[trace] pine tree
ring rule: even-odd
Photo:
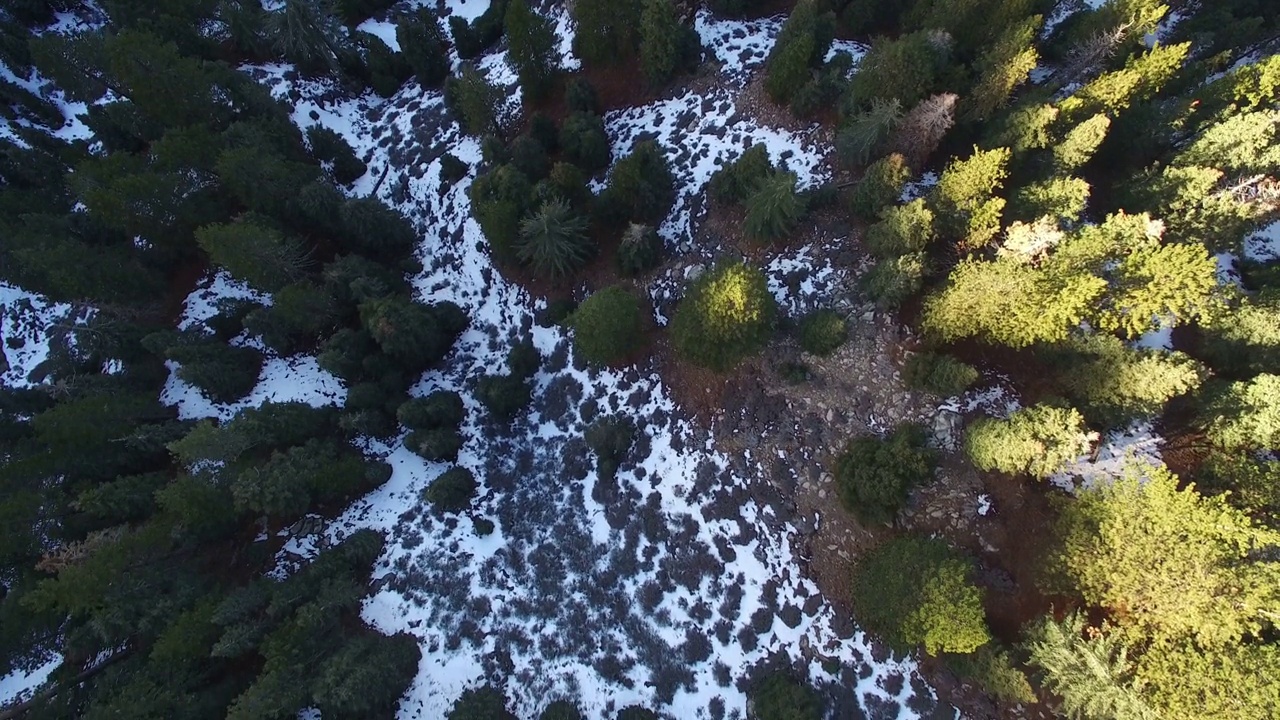
[[[625,289],[615,285],[596,292],[586,299],[570,317],[568,323],[573,329],[573,340],[575,351],[590,362],[599,365],[618,363],[636,348],[641,338],[641,307],[636,297]]]
[[[953,161],[946,167],[930,197],[930,203],[936,213],[941,230],[971,248],[982,246],[994,238],[999,229],[1004,200],[992,195],[1001,188],[1006,175],[1010,152],[1006,147],[984,152],[976,147],[967,159]]]
[[[539,209],[521,222],[519,239],[516,248],[518,258],[529,265],[538,273],[553,279],[560,279],[570,276],[588,260],[592,249],[586,233],[587,219],[576,214],[571,207],[561,201],[552,201],[542,205]]]
[[[965,452],[978,468],[989,471],[993,470],[1009,474],[1027,473],[1040,478],[1045,478],[1057,472],[1067,463],[1083,455],[1090,448],[1092,437],[1085,429],[1083,417],[1074,409],[1039,404],[1015,411],[1007,420],[984,418],[975,421],[967,430],[965,440]]]
[[[694,283],[677,309],[671,325],[672,338],[678,353],[693,363],[719,371],[729,370],[746,356],[761,349],[770,336],[777,311],[776,302],[770,293],[763,273],[746,265],[735,264],[720,266],[706,273]]]
[[[639,30],[641,26],[642,0],[579,0],[572,5],[573,18],[576,24],[574,52],[586,62],[596,64],[612,64],[633,53],[639,41]]]
[[[748,237],[759,242],[770,242],[787,236],[793,231],[806,210],[805,201],[796,191],[797,176],[790,172],[778,172],[761,181],[756,191],[745,201],[746,211],[743,227]]]
[[[850,202],[851,209],[856,216],[868,220],[876,219],[887,206],[893,204],[899,197],[906,183],[910,178],[911,172],[903,156],[895,153],[884,157],[869,166],[861,179],[854,189]]]
[[[1212,443],[1226,449],[1237,450],[1268,450],[1280,448],[1280,375],[1261,374],[1248,381],[1235,382],[1220,388],[1211,396],[1199,419],[1199,423]]]
[[[820,47],[821,24],[825,20],[820,17],[816,3],[811,0],[801,0],[794,8],[780,32],[767,61],[765,87],[771,99],[779,104],[788,102],[796,91],[807,84],[810,78],[810,69],[826,53],[826,46]],[[829,38],[825,44],[830,45]]]
[[[1038,18],[1029,18],[1006,29],[991,47],[985,50],[975,63],[978,79],[965,104],[964,115],[966,120],[980,122],[988,120],[1007,103],[1014,90],[1024,83],[1039,61],[1039,55],[1033,44],[1039,24]]]
[[[505,23],[509,46],[508,55],[517,73],[521,86],[528,97],[534,100],[543,97],[549,89],[550,84],[558,72],[557,41],[552,22],[531,10],[525,0],[511,0],[507,7]]]
[[[923,99],[905,115],[898,124],[893,143],[894,149],[905,157],[908,166],[912,168],[923,168],[928,159],[936,150],[954,123],[954,117],[958,96],[953,93],[943,93]]]
[[[396,36],[398,45],[421,85],[428,88],[438,87],[448,78],[450,68],[445,39],[436,14],[426,9],[421,8],[414,13],[404,18],[396,25]]]
[[[1134,663],[1128,658],[1128,648],[1115,637],[1114,633],[1098,632],[1086,627],[1081,615],[1074,612],[1059,623],[1047,617],[1038,621],[1029,634],[1025,646],[1030,655],[1030,662],[1041,670],[1045,687],[1062,699],[1062,712],[1072,720],[1155,720],[1156,715],[1142,700],[1133,683]]]
[[[894,206],[884,209],[881,221],[868,228],[864,239],[869,251],[878,258],[891,258],[923,251],[934,238],[933,214],[927,207],[923,199],[918,198],[908,203]]]
[[[910,490],[931,480],[934,472],[934,455],[925,446],[926,437],[921,427],[903,424],[886,437],[862,436],[849,442],[841,454],[836,457],[832,469],[837,491],[843,505],[863,525],[892,523],[901,507],[906,503]]]
[[[681,24],[672,0],[643,0],[643,7],[641,16],[639,53],[642,67],[651,86],[659,87],[667,83],[680,69],[688,53],[686,49],[690,42],[689,34],[691,30]],[[696,33],[692,42],[697,44]]]
[[[333,10],[325,0],[285,0],[281,8],[269,14],[267,21],[267,32],[276,51],[299,66],[304,72],[315,73],[327,72],[336,73],[340,71],[340,63],[349,52]]]
[[[1114,272],[1114,280],[1106,295],[1106,302],[1095,308],[1097,322],[1101,328],[1135,338],[1157,326],[1158,318],[1170,318],[1183,323],[1212,316],[1216,306],[1211,294],[1217,286],[1216,262],[1203,245],[1197,243],[1161,244],[1136,247],[1122,259]]]
[[[596,115],[584,112],[575,112],[565,119],[559,135],[559,143],[567,160],[589,175],[593,175],[601,170],[607,168],[612,157],[612,151],[604,126],[603,119]]]
[[[197,231],[195,240],[213,262],[227,269],[233,276],[269,292],[276,291],[300,277],[308,263],[307,255],[299,243],[264,225],[252,219],[234,223],[207,226]]]
[[[483,137],[498,132],[500,128],[498,113],[504,94],[502,90],[488,82],[484,75],[471,64],[464,64],[458,76],[449,80],[446,87],[445,99],[457,113],[463,129],[469,134]]]
[[[945,42],[936,35],[923,32],[916,32],[893,39],[877,38],[859,64],[859,68],[851,83],[849,94],[851,105],[856,110],[870,108],[875,100],[897,100],[901,106],[911,107],[934,91],[942,60],[948,52]]]
[[[1093,155],[1104,139],[1112,121],[1105,115],[1098,114],[1074,127],[1065,136],[1062,141],[1053,147],[1054,164],[1059,173],[1070,173],[1085,164]]]
[[[1046,217],[1073,224],[1080,219],[1087,205],[1091,189],[1088,182],[1080,178],[1056,176],[1045,180],[1024,185],[1017,190],[1009,204],[1010,216],[1014,220],[1030,221]]]
[[[1200,385],[1206,373],[1201,365],[1182,353],[1132,349],[1113,336],[1098,334],[1071,344],[1063,360],[1063,381],[1072,396],[1082,401],[1085,409],[1107,423],[1118,424],[1135,417],[1157,415],[1170,399],[1192,392]]]

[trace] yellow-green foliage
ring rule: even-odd
[[[730,368],[744,357],[759,350],[769,339],[776,314],[776,302],[769,292],[764,275],[758,270],[744,264],[727,264],[713,269],[695,282],[679,307],[672,322],[673,341],[679,353],[695,364],[722,371]]]

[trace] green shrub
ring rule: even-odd
[[[854,572],[853,597],[857,619],[868,630],[883,637],[890,646],[903,653],[920,646],[929,654],[973,652],[991,639],[985,623],[981,591],[970,579],[973,569],[972,562],[954,551],[942,540],[902,535],[890,540],[863,557]]]
[[[513,141],[509,150],[511,164],[533,182],[543,179],[547,176],[550,168],[547,152],[541,143],[527,135],[522,135]]]
[[[446,720],[517,720],[516,716],[507,709],[508,701],[502,692],[490,686],[465,690],[446,716]],[[502,4],[495,1],[494,5]]]
[[[868,228],[866,235],[866,243],[869,251],[879,259],[895,258],[923,251],[934,238],[933,221],[933,214],[927,207],[923,199],[917,199],[905,204],[894,206],[884,210],[881,220]]]
[[[302,350],[336,322],[337,308],[332,295],[323,288],[308,282],[300,282],[289,285],[274,294],[272,306],[255,309],[244,318],[244,327],[250,332],[261,337],[266,345],[282,355],[289,355]]]
[[[630,706],[619,710],[617,716],[617,720],[659,720],[659,716],[651,710],[640,706]]]
[[[599,476],[604,479],[612,479],[619,465],[633,445],[637,430],[635,424],[625,416],[612,416],[597,420],[587,429],[584,440],[596,456]]]
[[[218,341],[198,342],[179,341],[168,348],[163,356],[180,364],[177,376],[195,387],[211,400],[217,403],[232,403],[244,397],[256,386],[264,361],[262,353],[252,348],[229,345]]]
[[[365,163],[357,158],[353,149],[339,133],[320,125],[313,125],[306,130],[306,137],[314,156],[321,161],[331,163],[334,180],[342,185],[348,185],[363,176],[367,169]]]
[[[449,77],[450,64],[445,39],[436,14],[424,8],[420,8],[411,15],[404,18],[397,24],[396,35],[401,51],[421,85],[428,88],[437,88]]]
[[[445,185],[451,185],[462,179],[469,173],[470,166],[466,163],[450,153],[447,153],[440,158],[441,165],[440,176]]]
[[[481,378],[478,384],[476,394],[478,400],[489,412],[494,419],[505,422],[513,420],[532,401],[532,388],[528,380],[508,375],[490,375]]]
[[[472,522],[477,536],[482,537],[486,537],[492,534],[496,530],[495,525],[491,520],[484,518],[474,518]]]
[[[566,88],[565,103],[570,112],[597,115],[599,111],[599,105],[596,91],[589,81],[579,77],[570,81]]]
[[[917,252],[893,258],[881,259],[862,279],[864,289],[881,307],[893,309],[898,307],[907,299],[918,293],[922,289],[925,270],[925,254]]]
[[[540,715],[538,720],[584,720],[583,715],[573,703],[565,700],[557,700],[549,704]]]
[[[603,119],[597,115],[586,112],[575,112],[565,119],[560,132],[559,143],[565,157],[568,161],[582,169],[588,175],[593,175],[607,167],[612,157],[612,152],[608,137],[605,132]]]
[[[521,222],[519,239],[516,248],[517,257],[532,267],[535,272],[553,279],[564,278],[582,267],[590,257],[593,249],[587,233],[587,219],[579,215],[564,201],[554,200],[543,204],[538,210]]]
[[[671,325],[673,342],[680,355],[690,362],[719,371],[729,370],[743,358],[760,350],[770,338],[777,311],[776,302],[770,293],[763,273],[744,264],[725,264],[715,268],[697,280],[677,309]]]
[[[983,418],[972,423],[966,432],[964,446],[969,457],[979,469],[1013,474],[1027,473],[1037,477],[1047,477],[1061,469],[1063,465],[1079,457],[1089,449],[1090,441],[1082,416],[1077,410],[1044,404],[1039,404],[1015,411],[1007,420]]]
[[[642,333],[642,311],[638,299],[631,293],[619,286],[615,285],[600,291],[587,298],[570,318],[569,323],[573,330],[574,349],[592,364],[605,365],[621,361],[638,347]]]
[[[762,242],[769,242],[789,236],[806,212],[805,200],[797,192],[797,175],[790,172],[779,172],[763,180],[745,204],[744,231],[749,238]]]
[[[708,184],[708,193],[714,201],[727,204],[744,202],[753,194],[761,183],[774,172],[765,144],[756,144],[743,153],[739,158],[716,171],[710,178]]]
[[[571,163],[563,162],[557,162],[552,166],[551,171],[546,181],[539,186],[545,185],[554,196],[576,208],[583,208],[593,199],[587,183],[587,178],[581,169]],[[545,202],[547,198],[539,198]]]
[[[459,393],[440,390],[424,397],[412,399],[400,405],[397,411],[397,420],[411,430],[422,430],[435,428],[459,426],[465,418],[465,408]]]
[[[872,436],[856,437],[835,460],[832,471],[838,493],[844,507],[865,525],[892,522],[907,499],[911,489],[932,479],[935,455],[925,445],[926,438],[923,428],[905,423],[884,439]]]
[[[977,381],[980,375],[976,368],[943,353],[915,353],[904,364],[903,379],[908,387],[933,393],[946,397],[957,395],[965,391]]]
[[[532,378],[542,365],[542,356],[531,339],[527,338],[519,342],[515,343],[509,351],[507,357],[508,368],[512,376],[523,380]]]
[[[619,274],[624,277],[635,277],[655,268],[661,263],[664,246],[663,242],[653,227],[634,223],[629,225],[621,240],[616,258]]]
[[[1017,666],[1007,651],[997,649],[990,643],[979,648],[972,654],[946,655],[946,664],[959,676],[975,681],[989,694],[1006,702],[1029,705],[1037,702],[1037,697],[1028,680],[1026,673]]]
[[[469,507],[478,487],[473,474],[465,468],[455,467],[443,473],[430,483],[424,493],[424,497],[442,512],[459,513]]]
[[[662,149],[653,140],[646,140],[637,144],[631,154],[619,160],[611,172],[608,187],[600,200],[613,217],[605,218],[612,222],[636,222],[656,225],[667,215],[675,201],[675,181]]]
[[[1280,448],[1280,375],[1261,374],[1249,381],[1232,383],[1222,387],[1211,394],[1199,420],[1210,442],[1221,448],[1239,450],[1259,450]]]
[[[841,314],[829,309],[823,309],[808,314],[801,321],[799,327],[799,339],[801,347],[808,353],[823,356],[829,355],[844,343],[848,336],[848,324]]]
[[[896,202],[911,175],[911,171],[901,154],[893,153],[878,160],[870,165],[854,189],[850,201],[850,208],[853,214],[865,220],[871,220],[877,218],[885,207]]]
[[[454,462],[465,440],[456,427],[436,427],[430,429],[412,431],[404,441],[405,447],[426,460]]]
[[[822,702],[817,692],[806,683],[794,679],[782,673],[772,673],[761,680],[752,688],[748,696],[752,710],[751,717],[761,720],[821,720],[823,716]]]

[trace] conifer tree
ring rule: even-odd
[[[850,203],[851,208],[856,216],[868,220],[877,218],[886,207],[898,199],[910,175],[910,170],[903,156],[895,153],[882,158],[868,167],[863,177],[855,187]]]
[[[756,241],[768,242],[785,237],[793,231],[806,210],[805,201],[796,191],[797,176],[790,172],[778,172],[761,181],[755,192],[745,201],[746,213],[743,226],[747,236]]]
[[[698,44],[697,34],[692,30],[681,24],[672,0],[643,0],[640,30],[639,50],[641,65],[651,86],[658,87],[664,85],[687,63],[692,51]]]
[[[532,99],[543,98],[557,72],[556,37],[551,21],[530,9],[526,0],[511,0],[507,7],[505,21],[509,49],[508,53],[524,92]]]
[[[639,41],[639,29],[641,25],[642,0],[579,0],[572,5],[573,18],[576,24],[574,52],[586,62],[600,64],[612,64],[633,53]]]
[[[528,264],[539,274],[555,279],[561,279],[570,275],[584,264],[591,255],[590,241],[586,234],[587,219],[576,214],[568,204],[561,201],[549,201],[521,222],[519,240],[516,247],[518,259]]]
[[[1063,699],[1062,712],[1072,720],[1155,720],[1156,714],[1143,701],[1133,684],[1134,664],[1128,655],[1128,648],[1110,632],[1097,632],[1087,627],[1079,613],[1072,613],[1060,623],[1049,617],[1041,618],[1031,630],[1025,644],[1030,656],[1030,662],[1041,670],[1045,687]]]
[[[450,68],[445,39],[436,14],[427,9],[421,8],[414,13],[402,19],[396,26],[396,37],[402,53],[422,86],[429,88],[439,87],[448,77]]]
[[[251,219],[235,223],[205,226],[196,232],[196,241],[213,262],[227,269],[233,276],[269,292],[278,290],[301,276],[308,262],[306,254],[298,242],[284,236],[274,229]]]
[[[1085,429],[1083,417],[1075,409],[1038,404],[1015,412],[1006,420],[983,418],[976,421],[967,429],[965,440],[965,452],[978,468],[1012,474],[1025,473],[1042,478],[1052,475],[1068,462],[1077,458],[1087,451],[1091,443],[1091,436]]]
[[[929,199],[943,232],[961,241],[966,247],[975,248],[990,242],[999,230],[1001,213],[1006,201],[993,196],[1000,189],[1006,176],[1010,151],[1004,147],[984,152],[976,147],[968,158],[953,161],[946,167]]]

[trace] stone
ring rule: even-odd
[[[931,429],[933,443],[938,447],[948,450],[954,450],[958,447],[959,439],[963,426],[963,416],[959,413],[946,409],[942,409],[934,416]]]

